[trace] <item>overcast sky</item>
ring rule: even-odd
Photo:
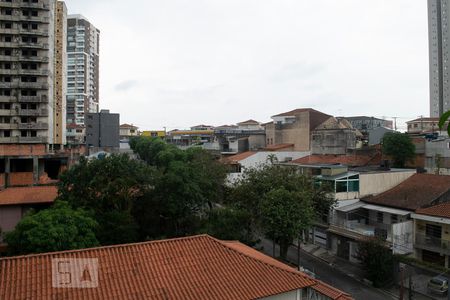
[[[429,115],[427,18],[427,1],[395,0],[129,0],[65,0],[69,13],[83,13],[100,31],[100,107],[121,114],[121,123],[132,123],[143,129],[184,128],[201,123],[215,125],[230,124],[252,118],[262,122],[269,121],[272,115],[297,108],[310,107],[332,115],[364,115],[380,117],[400,117],[398,124],[401,129],[406,120]]]

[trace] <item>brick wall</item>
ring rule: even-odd
[[[28,145],[22,144],[6,144],[4,145],[0,145],[0,156],[17,156],[38,155],[45,155],[46,153],[46,148],[45,144],[38,144]]]
[[[33,177],[33,173],[31,172],[15,172],[9,174],[9,185],[12,186],[17,186],[32,185],[34,182]]]

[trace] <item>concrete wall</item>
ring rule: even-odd
[[[268,141],[267,145],[274,144],[289,143],[294,144],[294,150],[299,151],[310,151],[310,117],[309,112],[302,112],[297,115],[295,123],[289,124],[276,124],[272,123],[266,125],[266,140]]]
[[[103,111],[99,113],[88,113],[86,119],[86,142],[87,146],[100,147],[114,147],[119,148],[120,144],[119,131],[120,133],[119,126],[119,114],[111,113],[108,111]]]
[[[22,208],[19,206],[0,206],[0,228],[2,232],[2,233],[12,231],[20,220],[21,220],[22,216]],[[1,234],[0,236],[0,242],[1,240]]]
[[[261,149],[266,147],[266,136],[264,135],[251,135],[248,137],[249,149],[250,150],[256,150]]]
[[[394,172],[372,173],[360,174],[360,198],[368,195],[375,195],[391,189],[416,173],[416,170],[406,170],[399,172]]]
[[[312,154],[346,154],[348,149],[354,149],[357,147],[356,142],[356,133],[354,130],[346,129],[322,129],[320,130],[313,130],[312,135],[311,148]]]

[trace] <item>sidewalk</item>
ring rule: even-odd
[[[370,282],[364,278],[364,271],[360,265],[356,264],[330,254],[329,254],[327,250],[319,246],[312,244],[306,244],[302,243],[300,247],[311,255],[324,261],[337,270],[369,286],[370,286]],[[421,274],[412,274],[413,299],[418,300],[428,300],[432,299],[441,300],[447,299],[446,297],[432,296],[428,295],[426,289],[426,285],[428,281],[432,276]],[[398,284],[390,288],[379,289],[394,299],[398,299],[400,294],[400,288]],[[405,288],[404,293],[404,299],[408,299],[408,278],[404,278],[404,284]]]

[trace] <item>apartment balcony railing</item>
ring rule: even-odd
[[[0,109],[0,116],[10,116],[12,112],[10,109]]]
[[[36,122],[38,123],[19,123],[18,125],[18,129],[21,130],[28,130],[26,129],[35,130],[45,130],[49,128],[48,123],[40,122]]]
[[[49,87],[47,83],[35,82],[21,82],[17,84],[17,87],[22,89],[26,88],[33,89],[38,89],[45,90]]]
[[[16,112],[15,110],[12,114],[12,115],[27,116],[48,116],[48,113],[49,115],[48,109],[41,108],[43,109],[20,109]]]
[[[18,34],[25,35],[42,36],[46,37],[50,35],[49,34],[48,30],[30,29],[26,29],[20,28],[16,31],[18,31]]]
[[[0,143],[45,143],[47,142],[47,138],[45,137],[21,137],[15,136],[17,137],[0,137]]]
[[[15,81],[11,82],[0,82],[0,88],[8,88],[13,89],[22,88],[41,89],[48,89],[48,85],[47,83],[39,82],[24,82]]]
[[[434,237],[416,233],[415,240],[415,247],[418,248],[427,250],[444,254],[450,255],[450,241],[439,238]]]
[[[49,74],[49,70],[45,69],[36,70],[26,69],[20,69],[18,73],[21,75],[27,75],[44,76],[48,76]]]
[[[14,1],[14,0],[10,2],[1,2],[1,6],[6,8],[27,8],[40,9],[47,10],[49,9],[49,5],[46,3],[40,3],[42,2],[35,3],[19,1]]]
[[[42,49],[49,49],[49,44],[47,43],[41,43],[23,42],[18,42],[18,47],[25,48]]]
[[[21,102],[38,103],[48,103],[48,97],[44,96],[46,95],[42,95],[40,96],[19,96],[18,100],[10,101],[13,102],[17,102],[15,101]]]
[[[384,224],[368,225],[364,223],[366,222],[355,220],[347,220],[337,219],[337,220],[331,220],[329,229],[334,232],[338,233],[358,239],[374,236],[379,236],[384,237],[385,240],[390,241],[392,232],[392,225]]]
[[[16,101],[14,97],[12,96],[5,96],[1,95],[0,98],[0,103],[7,103],[14,102]]]
[[[49,23],[49,17],[41,16],[20,16],[20,21],[31,22]],[[17,19],[17,17],[13,18],[16,19]]]

